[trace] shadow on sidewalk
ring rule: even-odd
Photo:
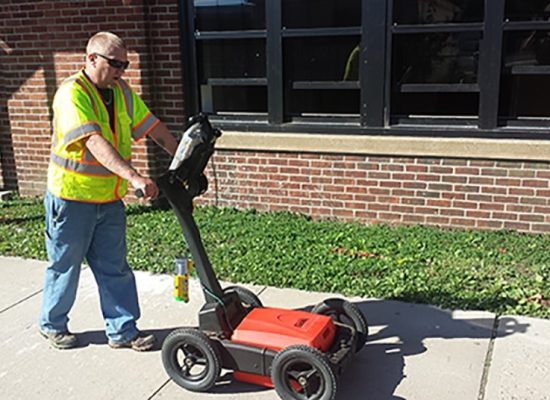
[[[498,319],[500,328],[497,333],[494,318],[463,318],[452,315],[452,311],[442,310],[429,305],[404,303],[396,301],[373,301],[355,302],[369,322],[369,338],[364,348],[357,353],[352,365],[339,380],[337,399],[356,400],[404,400],[393,393],[405,377],[404,372],[407,357],[425,353],[427,349],[424,343],[426,339],[477,339],[485,342],[493,337],[505,336],[527,331],[529,324],[519,324],[514,318],[507,317]],[[211,389],[211,393],[219,394],[231,394],[261,392],[269,389],[233,380],[231,371],[222,374],[215,387]],[[93,331],[79,334],[83,347],[92,344],[108,344],[103,331]],[[155,350],[159,350],[163,340],[173,329],[147,330],[157,336],[157,345]]]
[[[87,347],[91,345],[108,345],[108,341],[104,331],[95,330],[95,331],[74,332],[78,338],[78,346],[75,348],[83,348]],[[143,332],[148,333],[154,334],[156,338],[156,342],[154,347],[151,351],[160,351],[162,344],[164,340],[171,332],[180,327],[173,327],[175,328],[155,329],[148,329]]]
[[[338,399],[399,400],[403,398],[393,394],[404,377],[404,369],[407,357],[427,352],[424,341],[431,338],[452,339],[473,339],[488,340],[497,335],[495,318],[485,318],[473,319],[453,317],[452,312],[427,305],[402,303],[397,301],[364,301],[356,304],[367,318],[370,329],[369,338],[364,349],[357,354],[351,369],[341,378]],[[499,318],[499,325],[507,329],[500,331],[499,336],[505,336],[520,332],[526,332],[529,324],[520,324],[513,318]]]

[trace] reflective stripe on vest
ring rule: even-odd
[[[153,115],[154,114],[148,113],[146,117],[142,120],[140,124],[132,129],[132,137],[134,140],[138,140],[154,126],[160,121]]]
[[[95,157],[94,157],[86,146],[83,149],[83,153],[81,157],[81,160],[85,162],[93,162],[95,161]]]
[[[101,132],[101,129],[98,123],[89,122],[81,125],[66,133],[63,137],[63,145],[65,146],[72,142],[81,138],[88,133],[93,132]]]
[[[132,137],[134,140],[138,140],[146,133],[157,123],[158,119],[150,113],[141,121],[139,125],[132,128]],[[131,121],[133,121],[133,115],[134,109],[133,98],[131,90],[128,85],[124,80],[119,80],[118,83],[122,91],[124,98],[128,116],[129,116]]]
[[[114,176],[114,174],[102,165],[98,164],[89,164],[81,163],[77,161],[69,159],[66,159],[52,152],[50,156],[50,160],[55,164],[64,169],[82,174],[88,175],[99,176]]]
[[[118,81],[120,88],[121,88],[123,93],[126,106],[127,113],[130,118],[131,121],[133,121],[133,100],[132,93],[128,85],[125,81],[121,79],[121,80]]]

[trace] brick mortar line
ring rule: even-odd
[[[488,381],[489,371],[491,366],[495,340],[498,332],[499,316],[495,316],[489,344],[486,355],[484,366],[477,400],[485,400],[485,392]]]

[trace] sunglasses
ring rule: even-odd
[[[129,61],[123,61],[115,59],[109,58],[99,53],[94,53],[95,55],[100,57],[106,60],[109,65],[110,66],[117,69],[121,70],[125,70],[127,69],[129,65]]]

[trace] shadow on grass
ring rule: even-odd
[[[436,289],[430,291],[406,292],[398,296],[392,297],[388,299],[410,303],[430,305],[437,306],[446,309],[477,310],[483,310],[499,314],[505,314],[507,310],[512,309],[518,305],[520,299],[515,299],[506,294],[488,295],[482,295],[477,293],[467,296],[458,290],[454,292]]]
[[[18,224],[30,222],[35,221],[41,221],[45,218],[43,214],[39,214],[41,215],[37,215],[22,217],[0,217],[0,224],[6,224],[4,225],[14,224]]]
[[[152,204],[148,205],[144,204],[133,204],[126,207],[126,215],[129,216],[141,215],[159,211],[163,211],[170,210],[170,206],[168,202],[165,198],[160,198],[155,200]]]

